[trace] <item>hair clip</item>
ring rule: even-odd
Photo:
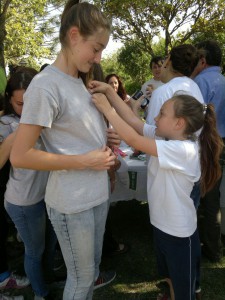
[[[207,104],[203,104],[203,114],[206,114],[207,108]]]

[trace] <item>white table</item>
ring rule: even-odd
[[[119,158],[122,163],[120,169],[116,173],[116,185],[114,190],[110,197],[111,202],[114,202],[124,200],[130,200],[135,199],[141,201],[147,201],[147,163],[145,159],[144,161],[137,159],[131,159],[130,156],[133,152],[130,147],[121,147],[119,148],[128,155],[123,158],[121,157]]]

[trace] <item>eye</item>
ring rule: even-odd
[[[95,48],[93,50],[94,53],[98,53],[100,50]]]

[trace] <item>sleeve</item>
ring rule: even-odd
[[[0,143],[2,143],[7,136],[11,134],[13,131],[12,132],[10,125],[8,124],[4,124],[0,119]]]
[[[161,168],[169,170],[169,169],[173,170],[177,170],[181,172],[186,170],[187,153],[185,145],[180,141],[174,141],[156,140],[156,144],[157,148],[159,163]]]
[[[152,125],[146,124],[145,122],[143,129],[143,136],[151,138],[155,138],[155,131],[156,127]]]
[[[208,104],[210,102],[209,100],[211,96],[210,97],[211,91],[209,89],[207,82],[202,78],[201,78],[197,76],[198,77],[194,78],[195,83],[197,84],[202,94],[204,101],[204,102]]]
[[[37,125],[45,127],[51,127],[53,122],[59,114],[60,108],[56,100],[53,95],[46,90],[39,87],[35,87],[29,86],[24,95],[24,104],[21,118],[20,123]]]

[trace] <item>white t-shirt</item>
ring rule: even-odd
[[[106,143],[106,125],[102,115],[91,101],[91,96],[84,85],[81,79],[77,79],[62,72],[57,68],[53,66],[48,66],[32,80],[24,96],[24,103],[23,112],[21,118],[21,123],[39,125],[44,127],[41,136],[47,151],[53,153],[71,155],[82,154],[93,150],[102,148]],[[105,202],[108,198],[108,190],[107,171],[97,171],[88,169],[86,170],[67,170],[51,171],[49,177],[47,186],[45,199],[47,204],[62,213],[70,214],[86,210]]]
[[[48,176],[48,171],[38,171],[19,168],[15,168],[11,166],[10,171],[9,179],[7,183],[6,191],[4,197],[6,201],[15,205],[26,206],[35,204],[44,199],[45,193],[45,189],[47,184]],[[6,115],[1,117],[0,128],[0,142],[2,142],[6,137],[17,129],[19,124],[19,118],[14,115]],[[42,142],[39,138],[35,146],[36,149],[43,149],[44,147]]]
[[[154,118],[157,116],[160,110],[162,105],[169,99],[174,96],[175,93],[178,92],[182,95],[182,91],[186,94],[190,95],[196,98],[199,102],[204,103],[204,101],[200,90],[197,84],[191,79],[185,76],[181,76],[183,77],[176,77],[170,80],[168,83],[164,84],[152,92],[151,100],[148,106],[148,112],[146,120],[147,123],[153,125],[155,124]]]
[[[159,80],[156,80],[153,78],[149,80],[143,84],[141,90],[145,96],[147,86],[151,84],[152,85],[153,85],[154,90],[163,85],[164,84],[163,82]]]
[[[148,166],[148,178],[147,185],[148,199],[150,214],[150,220],[153,225],[162,231],[168,234],[179,237],[187,237],[193,234],[197,227],[197,223],[196,210],[193,201],[190,197],[191,192],[195,182],[199,180],[201,172],[200,168],[199,151],[198,142],[194,142],[189,140],[182,141],[176,140],[171,140],[167,141],[157,138],[156,142],[158,157],[151,156]],[[154,138],[155,127],[145,123],[143,132],[145,136]]]

